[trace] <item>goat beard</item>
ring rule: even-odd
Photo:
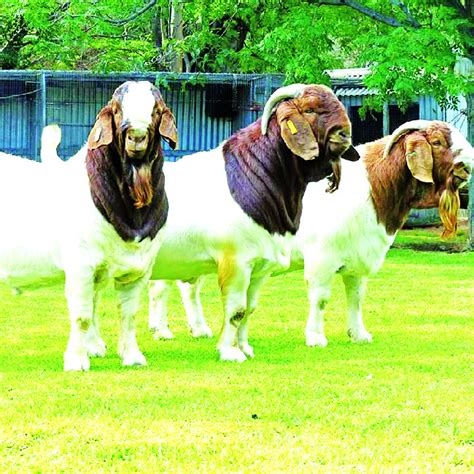
[[[130,187],[131,195],[134,201],[134,207],[138,209],[147,206],[151,203],[153,196],[151,165],[147,164],[143,164],[138,168],[132,165],[132,183]]]
[[[332,170],[333,170],[332,174],[328,177],[328,186],[326,190],[326,192],[331,193],[335,192],[338,188],[340,183],[341,175],[341,166],[340,159],[336,159],[338,160],[332,160],[331,162]]]
[[[440,198],[439,207],[439,211],[440,217],[445,228],[441,237],[443,239],[449,239],[456,236],[457,226],[457,218],[460,207],[460,201],[459,192],[454,182],[454,177],[452,174],[447,181],[446,189],[443,192]]]

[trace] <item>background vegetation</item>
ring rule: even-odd
[[[63,373],[62,356],[68,337],[67,314],[62,285],[26,291],[23,295],[12,297],[8,288],[0,285],[1,315],[0,330],[0,471],[7,472],[283,472],[468,472],[473,468],[474,418],[469,402],[473,392],[472,372],[474,333],[471,326],[474,307],[473,253],[416,252],[409,249],[392,249],[380,273],[370,280],[365,306],[365,321],[375,340],[371,345],[352,345],[345,333],[345,305],[342,284],[336,279],[326,318],[329,345],[326,349],[306,348],[303,334],[307,308],[302,272],[272,278],[264,288],[260,305],[251,321],[251,339],[256,351],[256,359],[240,364],[218,362],[215,347],[216,340],[192,340],[175,290],[170,301],[171,325],[177,339],[170,341],[154,341],[146,327],[147,312],[143,308],[138,317],[138,340],[150,364],[146,368],[122,369],[115,351],[119,323],[113,292],[107,292],[103,307],[102,327],[109,349],[105,359],[94,359],[89,373]],[[214,334],[218,334],[221,322],[221,307],[214,278],[208,278],[203,291],[204,307]]]
[[[371,66],[372,75],[366,79],[367,86],[379,90],[379,95],[372,97],[372,106],[379,108],[388,96],[404,106],[419,94],[433,95],[442,105],[454,100],[458,93],[467,90],[468,82],[456,72],[455,63],[462,57],[473,58],[473,0],[169,0],[2,0],[0,15],[0,69],[84,69],[98,71],[156,71],[285,73],[288,81],[311,82],[328,82],[325,70],[334,68]]]

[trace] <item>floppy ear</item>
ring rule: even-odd
[[[303,116],[299,112],[295,106],[291,101],[286,101],[279,105],[276,112],[277,120],[280,126],[281,136],[290,150],[296,155],[306,160],[312,160],[319,156],[319,147],[317,141],[309,124]]]
[[[113,131],[112,127],[113,119],[112,109],[109,105],[102,109],[97,116],[96,121],[89,135],[87,140],[88,148],[92,150],[97,148],[103,145],[109,145],[113,140]]]
[[[415,178],[421,182],[430,183],[434,183],[432,174],[433,166],[433,160],[431,147],[425,138],[421,133],[416,132],[406,136],[406,159],[408,167]]]
[[[159,131],[161,135],[168,143],[173,150],[177,149],[178,141],[178,136],[174,117],[170,110],[166,108],[162,114],[160,123],[159,127]]]

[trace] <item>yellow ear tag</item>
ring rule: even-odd
[[[94,138],[94,141],[97,142],[99,141],[101,134],[102,130],[99,126],[99,128],[97,128]]]
[[[298,131],[295,125],[291,120],[287,120],[287,125],[289,129],[292,134],[296,134]]]
[[[296,135],[298,133],[298,129],[297,129],[295,124],[290,120],[287,120],[286,122],[290,131],[292,135]]]

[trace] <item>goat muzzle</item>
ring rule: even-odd
[[[457,189],[461,188],[467,185],[471,176],[470,170],[468,165],[462,162],[458,162],[454,164],[452,172],[453,176],[453,183],[456,188]]]
[[[146,153],[148,147],[149,141],[149,135],[147,130],[138,129],[134,129],[130,128],[125,133],[125,150],[128,156],[133,159],[140,159],[144,157]]]
[[[339,157],[345,153],[348,148],[352,146],[352,139],[350,130],[344,129],[340,129],[333,132],[329,135],[327,147],[328,151],[330,155],[335,157]]]

